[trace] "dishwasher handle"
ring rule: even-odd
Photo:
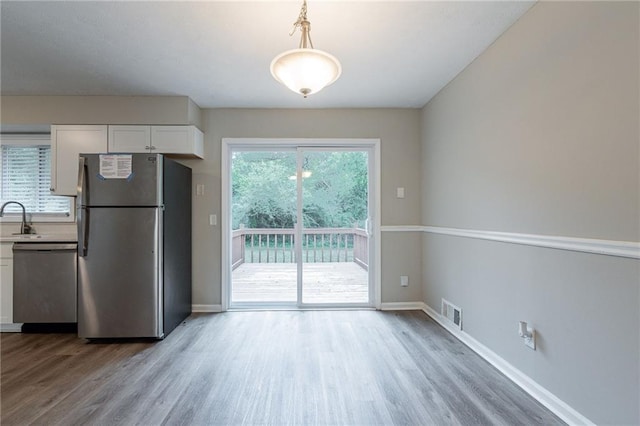
[[[13,252],[20,251],[77,251],[77,243],[14,243],[13,248]]]

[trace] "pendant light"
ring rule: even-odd
[[[299,28],[301,32],[301,37],[299,48],[286,51],[275,57],[271,63],[270,68],[273,77],[294,92],[302,94],[304,98],[321,90],[335,81],[340,75],[342,70],[339,62],[333,55],[314,48],[310,36],[310,23],[307,19],[307,4],[304,0],[298,19],[294,24],[290,36]]]

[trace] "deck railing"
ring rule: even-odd
[[[329,262],[355,262],[366,270],[368,266],[368,238],[365,229],[355,228],[312,228],[304,229],[302,236],[302,261],[310,263]],[[295,240],[295,229],[247,228],[241,228],[232,232],[232,266],[234,270],[243,263],[296,263]]]

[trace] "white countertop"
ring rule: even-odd
[[[50,233],[48,234],[42,234],[20,235],[4,235],[0,236],[0,242],[4,243],[19,242],[77,242],[77,238],[75,234]]]

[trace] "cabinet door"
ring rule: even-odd
[[[107,153],[107,141],[108,134],[106,125],[53,125],[51,131],[52,154],[51,175],[52,193],[58,195],[77,196],[78,165],[78,154],[83,153]]]
[[[151,126],[151,139],[154,152],[166,154],[176,154],[188,156],[203,157],[203,133],[194,126]]]
[[[7,324],[13,323],[13,267],[11,259],[1,258],[0,263],[0,323]]]
[[[129,125],[108,125],[108,148],[109,152],[120,153],[145,153],[151,151],[151,126]]]
[[[12,250],[12,243],[1,243],[0,248],[0,323],[5,324],[9,324],[13,323],[13,273]]]

